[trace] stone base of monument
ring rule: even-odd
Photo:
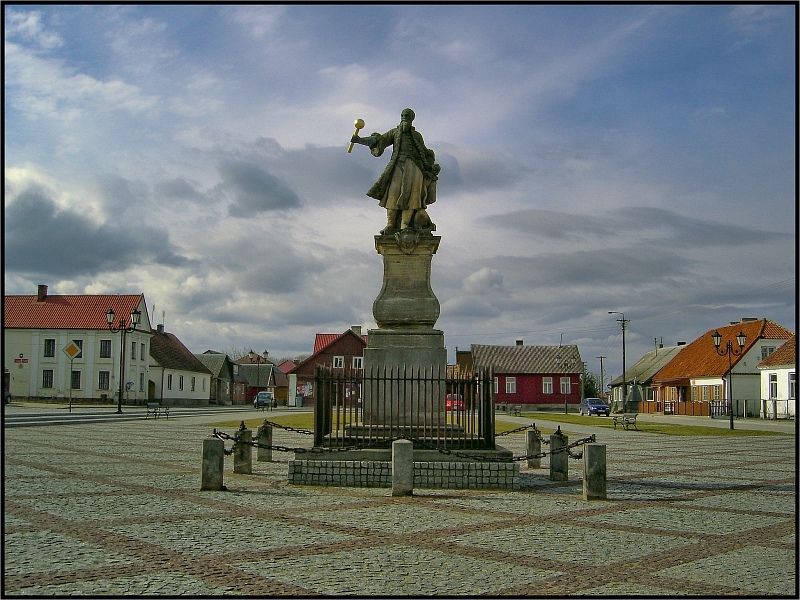
[[[469,454],[508,458],[508,462],[484,461],[442,454],[435,450],[413,450],[413,487],[429,489],[489,489],[518,490],[520,486],[519,478],[520,464],[511,460],[512,452],[497,446],[495,450],[469,451]],[[289,460],[288,483],[296,485],[312,485],[350,487],[392,487],[392,471],[391,448],[328,453],[323,460],[316,458],[311,460],[296,458],[307,454],[296,454],[295,460]]]

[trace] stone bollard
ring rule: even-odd
[[[252,474],[252,447],[250,444],[252,441],[252,431],[246,428],[243,420],[237,433],[239,442],[236,446],[234,452],[234,473],[243,474]]]
[[[534,426],[534,430],[526,430],[527,438],[526,455],[530,456],[542,453],[541,452],[541,440],[540,433]],[[527,464],[528,468],[541,468],[541,457],[536,458],[527,458]]]
[[[566,450],[560,451],[558,449],[565,448],[568,444],[568,437],[562,433],[559,426],[556,431],[550,437],[550,481],[568,481],[569,457]]]
[[[224,453],[224,444],[223,440],[213,437],[209,437],[203,440],[202,468],[201,469],[201,490],[221,491],[226,489],[223,483]]]
[[[409,440],[397,440],[392,443],[392,496],[409,496],[413,494],[413,476],[414,472],[413,453],[413,443]]]
[[[260,447],[263,446],[272,446],[272,442],[273,436],[272,427],[265,418],[265,423],[258,428],[257,441],[259,445],[257,453],[257,461],[262,462],[270,462],[272,459],[272,449],[270,448]]]
[[[603,500],[607,499],[606,478],[607,473],[606,466],[606,444],[589,443],[584,447],[584,456],[583,499],[588,501],[591,500]]]

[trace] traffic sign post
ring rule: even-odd
[[[82,349],[73,340],[61,350],[70,358],[69,389],[69,412],[72,413],[72,383],[73,361],[75,357],[81,353]]]

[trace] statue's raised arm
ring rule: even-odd
[[[382,134],[376,132],[366,137],[360,137],[357,133],[352,136],[351,142],[367,146],[375,157],[380,157],[388,145],[393,147],[392,155],[382,175],[366,194],[378,200],[380,205],[387,209],[387,226],[380,232],[385,235],[401,230],[413,230],[430,232],[436,229],[427,214],[426,207],[436,201],[436,183],[441,167],[435,163],[435,153],[426,147],[422,136],[412,125],[415,115],[413,110],[406,108],[401,113],[400,125]]]

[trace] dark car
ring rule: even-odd
[[[8,390],[4,390],[4,404],[9,404],[11,401],[11,395],[9,391]]]
[[[274,396],[272,392],[263,391],[258,393],[253,402],[253,408],[265,408],[272,409],[274,406]]]
[[[579,406],[579,411],[580,415],[595,415],[604,414],[609,417],[610,413],[610,407],[600,398],[586,398]]]

